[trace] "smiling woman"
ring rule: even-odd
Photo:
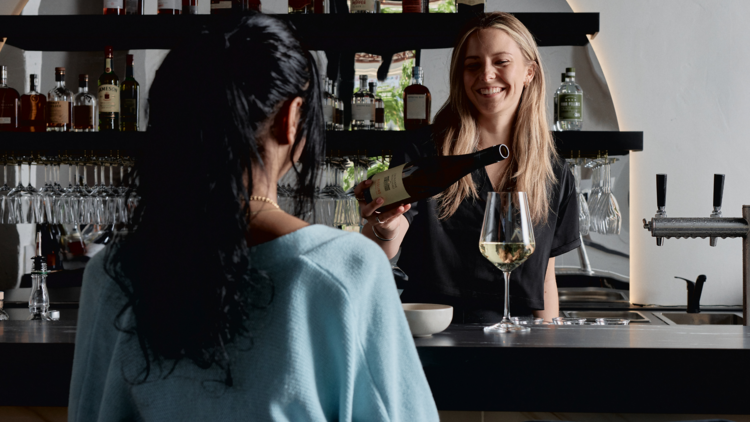
[[[511,149],[509,159],[485,167],[465,177],[435,197],[381,213],[376,213],[377,203],[361,205],[362,215],[369,222],[362,232],[381,246],[391,259],[401,250],[397,265],[409,275],[409,283],[401,297],[403,302],[441,303],[454,306],[454,322],[498,322],[502,316],[504,291],[501,273],[481,255],[478,246],[484,211],[484,201],[490,192],[514,191],[527,193],[536,241],[536,250],[527,261],[512,273],[510,283],[510,308],[513,316],[534,315],[550,320],[558,315],[557,287],[554,271],[554,258],[579,246],[577,200],[571,171],[556,153],[546,116],[544,71],[537,47],[531,34],[515,16],[504,13],[489,13],[475,18],[461,31],[453,51],[450,70],[450,96],[436,115],[432,126],[413,132],[413,142],[394,152],[391,167],[428,156],[449,156],[467,154],[498,144],[505,144]],[[372,235],[374,226],[380,237]]]

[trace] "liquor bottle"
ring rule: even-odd
[[[450,156],[425,157],[390,169],[374,175],[370,178],[373,182],[370,187],[364,191],[365,200],[368,204],[377,198],[381,197],[385,200],[378,210],[385,211],[396,208],[403,204],[411,203],[434,196],[448,188],[463,177],[475,170],[503,160],[509,156],[509,149],[505,144],[499,144],[471,154]]]
[[[575,83],[575,68],[566,68],[566,80],[560,87],[558,97],[558,112],[557,129],[561,131],[581,131],[583,120],[582,117],[583,92],[580,86]]]
[[[313,0],[288,0],[288,14],[314,14]]]
[[[374,130],[384,130],[385,127],[384,122],[384,103],[381,97],[377,95],[377,82],[369,82],[369,91],[374,95],[375,101],[375,111]]]
[[[335,103],[333,95],[331,94],[332,90],[332,86],[333,82],[326,78],[325,81],[325,88],[323,104],[325,124],[326,124],[326,130],[335,130],[334,115],[334,111]]]
[[[484,11],[485,0],[457,0],[458,4],[457,11],[459,13],[465,13],[478,15],[483,13]]]
[[[198,14],[198,0],[182,0],[182,14],[187,15],[193,15]]]
[[[18,129],[18,123],[20,101],[20,97],[17,91],[13,88],[7,86],[7,66],[0,66],[0,133],[5,131],[12,132]]]
[[[560,86],[556,91],[553,96],[553,114],[552,127],[552,131],[557,131],[557,124],[559,117],[559,100]],[[566,74],[562,72],[561,77],[561,82],[564,83],[565,81]]]
[[[99,109],[99,131],[120,131],[120,83],[118,78],[113,69],[113,51],[110,45],[105,48],[105,66],[104,73],[98,78],[98,85],[97,98]]]
[[[88,92],[88,74],[79,74],[79,92],[74,96],[73,107],[73,131],[78,132],[96,132],[97,108],[97,101],[95,96]]]
[[[46,132],[46,115],[47,109],[45,96],[37,92],[37,88],[39,79],[37,74],[30,74],[30,90],[22,96],[20,101],[19,124],[19,131],[26,132]]]
[[[47,132],[65,132],[72,130],[72,117],[73,93],[66,88],[65,83],[65,67],[55,67],[55,76],[56,86],[47,93]]]
[[[125,15],[143,15],[143,0],[125,0]]]
[[[374,95],[367,90],[368,75],[360,75],[360,89],[353,95],[352,102],[352,130],[370,130],[374,129],[375,111],[375,100]]]
[[[428,0],[402,0],[402,13],[423,13],[423,3],[428,2]]]
[[[125,13],[124,4],[124,0],[103,0],[103,15],[124,15]]]
[[[423,85],[423,71],[421,66],[414,66],[412,70],[412,76],[411,85],[405,88],[403,93],[404,107],[404,120],[405,130],[414,130],[430,124],[431,106],[431,94],[428,88]]]
[[[177,15],[181,14],[181,9],[180,0],[157,0],[157,15]]]
[[[379,0],[351,0],[350,7],[350,13],[379,13],[380,7]]]
[[[211,14],[214,15],[228,15],[232,13],[232,0],[211,0],[210,4]]]
[[[126,60],[126,76],[121,85],[120,97],[121,105],[121,131],[139,131],[139,105],[140,99],[139,84],[134,78],[134,60],[133,55],[128,54]]]

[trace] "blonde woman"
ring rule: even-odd
[[[450,70],[450,96],[436,116],[433,126],[414,132],[414,141],[393,155],[392,167],[429,155],[447,156],[470,153],[500,143],[508,145],[511,152],[509,159],[486,167],[467,176],[436,197],[382,213],[375,212],[381,202],[360,203],[362,216],[368,221],[362,232],[378,244],[392,260],[401,249],[398,264],[411,279],[402,295],[402,302],[426,302],[450,304],[455,307],[454,322],[497,322],[502,318],[504,292],[501,272],[480,255],[478,244],[487,192],[513,190],[527,192],[533,220],[536,245],[535,253],[512,274],[510,289],[511,316],[533,315],[549,320],[558,315],[559,308],[554,267],[555,257],[579,246],[577,207],[573,178],[566,164],[557,155],[547,121],[544,74],[537,46],[527,28],[511,14],[491,13],[478,17],[462,31],[454,48]],[[369,186],[369,181],[357,186],[356,195]]]

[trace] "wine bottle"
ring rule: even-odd
[[[405,130],[415,130],[430,124],[431,108],[431,94],[429,90],[423,83],[424,79],[422,66],[414,66],[412,69],[412,76],[411,85],[407,86],[403,91],[404,117],[404,124]]]
[[[499,144],[471,154],[450,156],[427,157],[403,164],[372,176],[372,186],[364,191],[365,200],[368,204],[377,198],[381,197],[385,200],[378,211],[387,211],[403,204],[411,203],[431,197],[443,191],[466,175],[477,169],[503,160],[509,156],[509,149],[505,144]]]
[[[129,54],[126,57],[126,76],[121,85],[120,97],[121,105],[120,117],[121,119],[121,131],[139,131],[139,105],[140,99],[139,84],[134,77],[134,56]]]
[[[10,87],[6,84],[7,78],[7,66],[0,66],[0,131],[7,131],[12,132],[16,131],[18,127],[20,99],[20,95],[15,89]]]
[[[99,77],[98,86],[99,122],[99,131],[120,131],[120,84],[119,79],[113,70],[113,51],[111,46],[105,47],[105,69],[103,74]]]

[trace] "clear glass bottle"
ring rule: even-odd
[[[412,70],[412,76],[411,85],[405,88],[403,93],[404,109],[404,122],[405,130],[414,130],[430,124],[431,108],[431,94],[428,88],[423,85],[423,69],[419,66],[414,66]]]
[[[88,89],[88,74],[79,74],[79,92],[74,96],[73,109],[73,131],[78,132],[97,132],[96,123],[98,119],[98,114],[96,96],[90,93]]]
[[[369,88],[370,92],[374,95],[375,101],[375,109],[374,130],[384,130],[385,127],[384,122],[384,103],[381,97],[377,95],[377,82],[369,82]]]
[[[359,75],[360,86],[359,89],[353,96],[352,101],[352,130],[372,130],[374,127],[375,113],[375,98],[373,94],[368,91],[368,75]]]
[[[65,83],[65,67],[55,67],[55,76],[56,86],[47,93],[47,132],[64,132],[72,130],[72,117],[73,93],[66,88]]]
[[[43,256],[36,256],[31,259],[35,262],[33,268],[31,275],[32,281],[32,287],[29,299],[29,310],[32,319],[44,319],[45,315],[49,309],[49,299],[48,290],[46,285],[47,269],[47,265]]]
[[[331,80],[326,78],[325,81],[325,89],[323,101],[324,117],[325,118],[326,130],[335,130],[334,113],[335,102],[332,93],[332,86],[333,84]]]
[[[37,91],[39,84],[39,75],[35,74],[31,74],[29,78],[30,84],[30,90],[21,97],[21,101],[19,117],[19,131],[26,132],[42,132],[46,131],[46,125],[47,121],[46,117],[47,111],[45,96]]]
[[[350,0],[350,13],[379,13],[380,9],[380,0]]]
[[[7,85],[7,66],[0,66],[0,132],[15,132],[18,128],[18,122],[20,102],[19,92]]]
[[[566,78],[558,90],[558,116],[556,124],[557,130],[562,131],[580,131],[582,127],[583,92],[581,88],[575,81],[575,68],[566,68]]]
[[[553,95],[553,110],[552,127],[551,131],[557,131],[557,123],[559,119],[559,103],[558,99],[560,90],[559,86]],[[561,83],[565,83],[565,73],[561,73]]]

